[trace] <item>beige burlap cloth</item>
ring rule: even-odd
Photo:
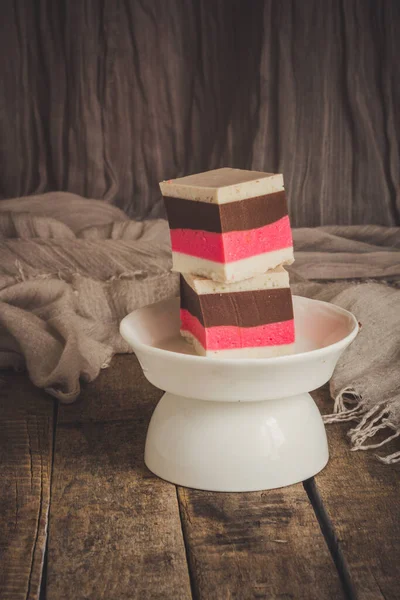
[[[168,227],[164,221],[132,222],[118,209],[103,202],[84,199],[68,193],[49,193],[42,196],[5,200],[0,203],[0,368],[26,368],[33,383],[64,402],[73,402],[80,393],[80,382],[93,380],[110,362],[113,354],[131,351],[119,334],[119,322],[129,311],[178,293],[177,277],[170,273],[170,253]],[[389,229],[377,226],[354,226],[295,230],[296,263],[290,270],[294,293],[329,301],[351,310],[362,324],[362,331],[340,360],[330,384],[333,401],[333,413],[326,422],[348,420],[356,424],[349,432],[353,449],[377,448],[400,435],[400,289],[400,228]],[[400,460],[400,452],[392,452],[379,458],[385,462]]]

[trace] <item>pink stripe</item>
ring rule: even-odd
[[[293,246],[289,217],[286,216],[277,221],[260,228],[242,231],[233,231],[225,233],[216,233],[199,230],[181,229],[174,229],[170,230],[172,250],[178,252],[221,263],[231,262],[247,258],[256,255]]]
[[[185,309],[181,309],[180,313],[181,321],[181,329],[190,332],[200,342],[205,349],[214,350],[256,347],[274,346],[293,343],[295,339],[294,324],[294,319],[290,320],[247,328],[232,326],[220,326],[205,328],[195,316]]]

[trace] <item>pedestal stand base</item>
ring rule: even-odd
[[[328,449],[326,435],[321,416],[310,394],[304,393],[288,398],[254,402],[220,402],[191,399],[165,393],[155,410],[148,429],[145,452],[145,463],[154,474],[168,481],[182,486],[211,491],[237,492],[273,489],[302,481],[318,473],[328,462]]]

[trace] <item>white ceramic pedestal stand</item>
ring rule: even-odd
[[[328,462],[328,450],[325,430],[319,411],[308,392],[319,387],[328,381],[341,354],[357,335],[358,325],[354,316],[334,305],[294,296],[296,336],[295,354],[269,359],[212,359],[193,355],[192,349],[179,335],[179,300],[175,298],[137,310],[121,322],[121,333],[135,351],[147,379],[157,387],[166,391],[155,410],[148,429],[145,452],[145,463],[154,474],[175,484],[212,491],[250,491],[271,489],[299,482],[318,473]]]

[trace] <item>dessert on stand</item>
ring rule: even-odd
[[[327,383],[340,356],[358,333],[358,323],[352,314],[334,305],[291,295],[288,275],[283,265],[293,263],[293,244],[281,175],[231,169],[218,170],[161,183],[170,227],[174,269],[180,273],[180,296],[134,311],[121,322],[121,334],[134,349],[147,380],[165,392],[154,412],[148,430],[145,452],[145,463],[154,474],[176,484],[213,491],[250,491],[276,488],[307,479],[320,471],[328,462],[328,447],[322,418],[309,392]]]

